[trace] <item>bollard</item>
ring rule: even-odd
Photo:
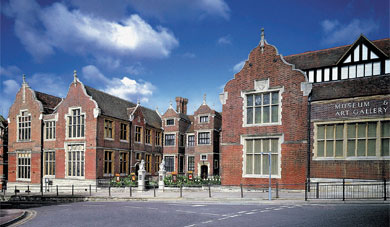
[[[44,190],[41,190],[41,196],[43,196],[43,194]]]
[[[243,197],[243,186],[244,185],[240,184],[241,196],[242,199]]]
[[[345,179],[343,179],[343,185],[342,183],[343,189],[342,187],[343,191],[343,194],[342,201],[345,201]]]
[[[59,195],[58,186],[57,184],[56,186],[56,195],[58,196]]]
[[[111,186],[109,186],[109,197],[111,197]]]
[[[210,184],[208,185],[209,191],[209,198],[211,198],[211,189]]]
[[[91,185],[89,185],[89,194],[91,197]]]
[[[182,185],[180,185],[180,198],[182,198]]]
[[[307,196],[308,188],[308,184],[306,180],[305,183],[305,201],[307,201]]]
[[[74,185],[72,185],[72,196],[74,196]]]
[[[316,185],[316,197],[318,200],[319,196],[319,182],[317,182]]]
[[[30,189],[28,184],[27,189],[28,196],[30,193]]]
[[[157,186],[153,185],[154,193],[154,197],[156,197],[156,187]]]
[[[384,201],[388,200],[387,199],[387,195],[386,184],[386,179],[385,178],[383,179],[384,183],[383,181],[384,188],[383,192],[384,190]]]
[[[15,197],[17,194],[17,186],[15,186]]]
[[[279,191],[278,182],[276,182],[276,198],[279,198]]]
[[[130,197],[132,197],[132,186],[130,184]]]

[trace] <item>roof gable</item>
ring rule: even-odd
[[[367,60],[371,60],[381,58],[386,58],[387,56],[382,50],[375,46],[375,44],[370,41],[363,35],[361,35],[347,50],[340,58],[336,63],[336,65],[337,65],[345,63],[358,62]]]

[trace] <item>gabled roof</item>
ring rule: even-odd
[[[189,124],[187,130],[186,128],[186,133],[190,133],[194,132],[194,117],[193,115],[189,115],[188,117],[191,122],[191,124]]]
[[[45,114],[49,114],[53,113],[55,108],[62,100],[63,99],[52,95],[51,95],[37,91],[34,91],[37,99],[42,103],[44,111]]]
[[[3,116],[1,114],[0,116],[0,126],[1,128],[5,128],[7,123],[7,122]]]
[[[283,57],[288,62],[294,64],[296,68],[303,70],[318,68],[329,66],[334,66],[344,55],[351,47],[354,44],[337,47],[326,49],[316,51],[312,51]],[[377,47],[381,51],[388,56],[390,56],[390,37],[385,39],[381,39],[370,42]]]
[[[89,95],[97,102],[100,109],[102,115],[108,116],[124,120],[129,120],[128,108],[134,110],[137,105],[133,103],[115,96],[106,93],[85,85],[84,86],[88,95]],[[146,120],[146,123],[156,128],[161,128],[161,119],[156,111],[141,106],[141,110]]]

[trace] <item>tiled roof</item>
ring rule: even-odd
[[[188,117],[191,122],[191,124],[189,124],[187,129],[186,130],[187,133],[191,133],[194,132],[194,116],[192,115],[188,115]]]
[[[296,68],[304,70],[329,66],[334,66],[337,62],[343,55],[353,45],[348,45],[344,46],[336,47],[322,50],[306,52],[304,53],[287,56],[283,58],[288,62],[294,64]],[[381,50],[388,56],[390,56],[390,38],[372,41],[373,44]]]
[[[60,103],[62,99],[58,97],[40,92],[36,91],[34,91],[37,99],[42,103],[44,109],[44,113],[48,114],[53,113],[55,107]]]
[[[136,104],[98,90],[88,86],[85,86],[87,93],[97,102],[100,109],[102,115],[109,116],[124,120],[128,120],[129,118],[127,109],[130,108],[136,107]],[[161,119],[157,113],[157,112],[152,110],[145,107],[141,107],[141,110],[146,120],[147,124],[157,128],[161,128]]]

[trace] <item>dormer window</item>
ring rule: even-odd
[[[167,119],[166,121],[166,125],[169,126],[175,125],[174,124],[174,119]]]
[[[200,116],[200,123],[205,123],[209,122],[209,117],[207,116]]]

